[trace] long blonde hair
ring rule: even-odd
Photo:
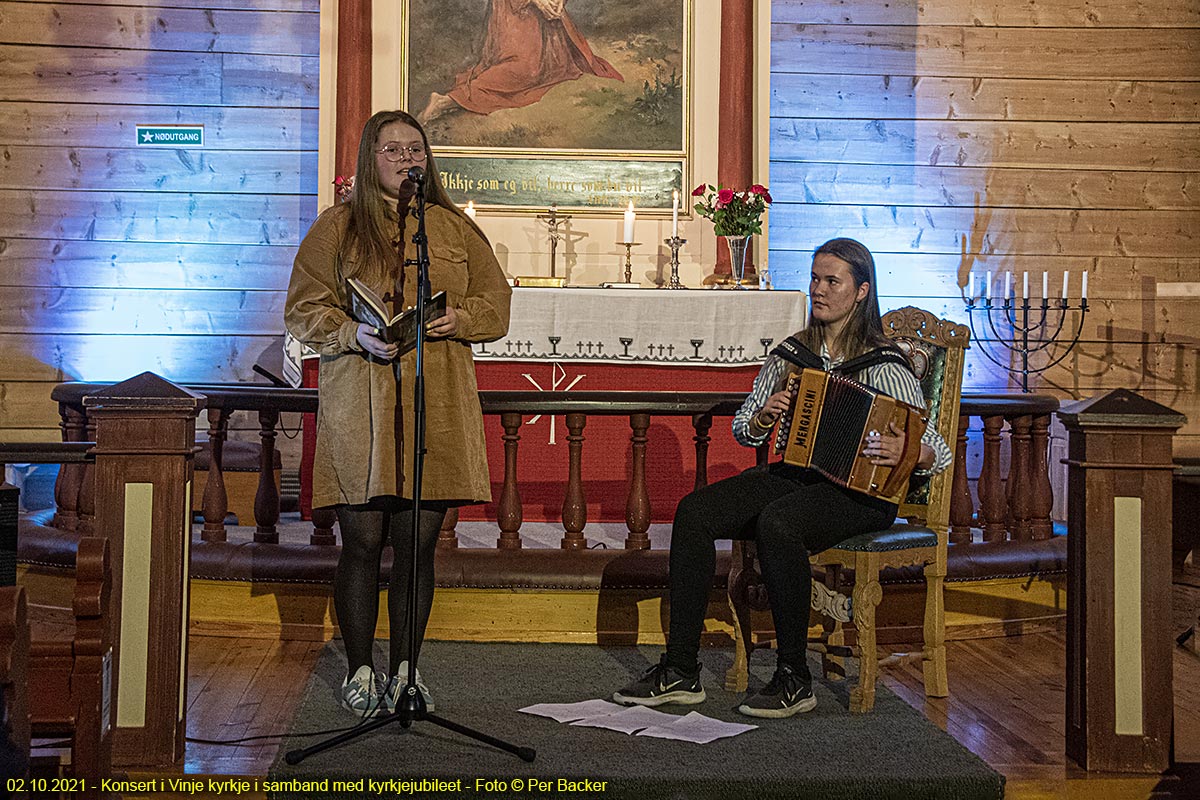
[[[847,360],[877,348],[890,346],[890,342],[885,335],[879,309],[875,264],[872,255],[866,246],[855,240],[847,238],[837,238],[828,241],[815,250],[813,259],[822,254],[831,255],[850,265],[851,276],[856,289],[864,283],[869,285],[867,296],[856,304],[835,342],[828,342],[830,349],[841,354]],[[814,353],[820,353],[826,330],[826,324],[812,319],[810,311],[810,324],[796,335]]]
[[[350,217],[342,254],[355,257],[342,259],[346,276],[375,271],[390,272],[390,267],[400,259],[393,241],[396,201],[386,195],[382,189],[375,152],[380,131],[384,126],[397,122],[410,126],[420,134],[427,155],[423,166],[426,175],[425,192],[427,204],[441,206],[463,219],[486,244],[487,238],[479,227],[453,202],[444,188],[424,129],[414,117],[403,111],[378,111],[364,125],[358,148],[354,191],[344,204]]]

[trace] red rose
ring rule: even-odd
[[[768,193],[765,187],[759,184],[755,184],[750,188],[750,192],[757,195],[764,195]]]
[[[721,189],[718,193],[718,203],[722,206],[728,205],[733,199],[735,194],[732,189]]]
[[[762,191],[762,196],[766,203],[769,204],[773,202],[772,198],[769,192],[764,189],[763,193]]]
[[[694,189],[691,194],[696,197],[702,196],[705,192],[706,188],[706,184],[701,184]]]

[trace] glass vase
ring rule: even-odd
[[[748,253],[751,248],[752,234],[742,236],[724,236],[729,248],[731,260],[731,270],[734,283],[733,288],[740,289],[747,289],[743,282]]]

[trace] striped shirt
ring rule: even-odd
[[[770,395],[784,388],[789,365],[778,355],[770,355],[756,377],[752,390],[731,422],[734,439],[744,446],[759,447],[771,437],[771,430],[756,434],[757,426],[751,426],[751,420],[765,405]],[[871,366],[857,376],[858,380],[885,394],[919,408],[925,408],[926,404],[919,383],[911,372],[898,364],[887,362]],[[934,426],[929,425],[922,437],[922,442],[933,450],[934,462],[928,470],[915,469],[914,474],[936,474],[946,469],[952,461],[952,452]],[[827,371],[845,360],[831,361],[827,349],[823,346],[820,355]],[[784,415],[780,420],[779,441],[786,441],[790,420]]]

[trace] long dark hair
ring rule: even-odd
[[[350,198],[344,203],[350,216],[344,248],[358,258],[346,265],[345,275],[380,270],[384,271],[399,258],[393,243],[393,218],[396,201],[384,194],[380,181],[375,152],[381,128],[397,122],[413,127],[420,135],[427,155],[423,166],[426,175],[425,192],[427,204],[440,206],[460,217],[486,242],[487,238],[479,227],[453,202],[444,188],[424,129],[414,117],[403,110],[378,111],[364,125],[357,154],[355,186]]]
[[[872,255],[866,246],[855,240],[847,238],[836,238],[826,242],[816,249],[813,256],[814,262],[818,255],[827,254],[836,257],[849,265],[852,279],[856,289],[866,282],[869,286],[867,296],[856,304],[840,334],[837,341],[828,343],[830,348],[842,354],[846,360],[877,348],[891,346],[885,334],[879,309],[875,263]],[[819,353],[824,339],[826,324],[810,318],[809,325],[796,336],[813,352]]]

